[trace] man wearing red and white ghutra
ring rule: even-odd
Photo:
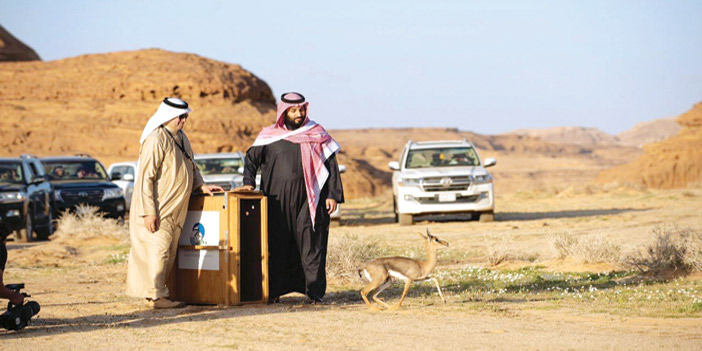
[[[321,303],[326,290],[326,258],[330,215],[339,203],[345,202],[336,156],[340,146],[322,126],[307,117],[309,104],[301,94],[292,92],[283,94],[277,108],[277,120],[274,125],[264,128],[246,154],[243,186],[235,190],[254,190],[257,170],[261,168],[261,189],[268,198],[269,246],[269,281],[271,301],[277,301],[281,295],[291,292],[298,292],[306,294],[310,303]]]

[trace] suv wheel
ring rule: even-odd
[[[494,211],[488,211],[480,213],[479,221],[482,222],[490,222],[494,221]]]
[[[399,224],[403,226],[413,225],[414,219],[412,214],[400,214],[398,215],[399,219]]]
[[[48,240],[49,236],[54,232],[53,214],[49,210],[48,222],[47,220],[47,225],[45,228],[39,229],[36,230],[37,234],[37,239],[40,240]]]
[[[27,213],[25,222],[26,222],[25,228],[21,229],[17,231],[17,237],[19,242],[29,242],[33,241],[33,234],[34,230],[33,221],[33,214],[30,208]]]

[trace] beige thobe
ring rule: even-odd
[[[130,209],[129,221],[131,245],[128,268],[126,293],[130,296],[155,299],[170,296],[165,283],[173,267],[192,189],[200,188],[204,182],[198,170],[183,154],[172,138],[168,135],[164,127],[159,127],[146,138],[140,150],[138,175],[135,180],[133,196]],[[160,220],[160,228],[152,234],[143,223],[146,215],[157,215]],[[171,133],[192,158],[193,152],[187,136],[183,133]]]

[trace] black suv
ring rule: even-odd
[[[53,187],[53,215],[57,216],[64,211],[71,211],[81,204],[98,207],[100,212],[104,217],[124,220],[126,207],[124,195],[119,187],[110,181],[102,164],[95,159],[87,155],[52,157],[41,158],[44,169]]]
[[[53,212],[51,208],[51,185],[48,181],[41,163],[35,156],[23,155],[19,158],[0,158],[0,223],[0,230],[4,231],[0,237],[4,237],[16,231],[18,241],[31,241],[35,238],[45,241],[53,231]]]

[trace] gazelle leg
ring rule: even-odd
[[[405,287],[404,288],[403,293],[399,302],[397,306],[397,308],[400,308],[408,292],[410,287],[413,282],[413,280],[409,279],[407,279],[405,283]]]
[[[377,290],[372,293],[372,299],[377,303],[385,308],[389,308],[390,306],[379,298],[377,296],[388,287],[391,285],[391,280],[387,279],[381,286],[377,288]]]
[[[374,281],[371,281],[368,285],[361,290],[361,296],[366,304],[367,304],[369,308],[373,309],[377,309],[376,307],[372,305],[367,296],[369,293],[374,294],[377,289],[382,285],[382,283],[378,283]]]
[[[437,279],[434,277],[429,278],[435,283],[437,290],[443,302],[446,303],[446,301],[443,295],[439,284]]]

